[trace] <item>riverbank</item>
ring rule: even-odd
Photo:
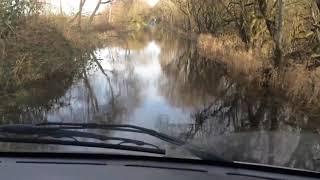
[[[47,106],[49,102],[59,99],[72,84],[77,79],[83,76],[83,72],[88,62],[92,59],[91,54],[98,48],[104,45],[105,43],[114,40],[113,36],[118,36],[116,27],[111,27],[107,24],[103,24],[105,29],[99,29],[94,25],[88,30],[80,30],[69,23],[69,17],[61,16],[37,16],[33,17],[28,17],[25,21],[14,28],[12,34],[8,35],[4,40],[1,40],[0,49],[0,98],[2,101],[0,104],[0,112],[5,109],[17,109],[22,108],[24,104],[33,104],[35,107],[45,105]],[[122,28],[123,33],[126,28]]]
[[[290,101],[291,101],[302,108],[314,111],[318,110],[320,106],[320,70],[319,69],[308,70],[305,64],[298,64],[292,63],[280,70],[273,68],[271,59],[268,59],[257,53],[259,51],[251,50],[246,50],[245,44],[236,36],[225,36],[215,37],[211,35],[199,35],[197,46],[201,55],[202,56],[221,64],[225,65],[229,76],[236,79],[244,82],[249,86],[253,86],[262,89],[268,88],[268,90],[276,94],[283,95]]]
[[[101,46],[115,37],[121,36],[122,34],[119,35],[120,30],[115,27],[108,24],[93,24],[91,28],[85,29],[85,25],[81,30],[69,23],[69,17],[61,16],[40,16],[38,17],[30,17],[14,29],[12,34],[1,41],[1,52],[2,52],[0,68],[0,83],[1,87],[0,90],[13,89],[17,86],[23,86],[38,81],[44,81],[57,76],[72,75],[84,61],[81,56]],[[124,34],[126,28],[119,27]],[[83,24],[86,24],[85,19]],[[104,29],[101,29],[103,25]]]
[[[1,90],[8,90],[10,91],[14,89],[18,86],[25,86],[33,82],[40,81],[53,78],[53,76],[67,76],[71,74],[75,71],[74,62],[78,52],[83,48],[80,42],[73,39],[74,35],[68,36],[63,29],[59,29],[54,22],[50,22],[48,19],[40,18],[27,19],[27,22],[16,27],[13,35],[6,37],[5,42],[5,47],[3,50],[3,56],[1,56],[1,79],[0,77]],[[86,41],[87,37],[82,39]]]

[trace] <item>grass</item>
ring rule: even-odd
[[[67,70],[76,53],[75,49],[67,39],[52,25],[42,20],[31,20],[15,29],[15,35],[8,39],[6,45],[6,51],[4,56],[2,56],[2,62],[1,67],[6,73],[2,74],[4,79],[15,82],[18,84],[22,84],[25,82],[36,81],[47,78],[52,74],[59,72],[68,72],[73,70]]]
[[[198,39],[198,47],[201,55],[202,55],[220,63],[225,64],[228,68],[229,73],[231,73],[233,77],[240,76],[246,78],[250,81],[258,77],[257,74],[262,68],[267,63],[262,61],[259,57],[254,54],[252,50],[247,51],[245,45],[238,37],[234,35],[215,37],[211,35],[200,35]]]
[[[198,39],[198,48],[201,55],[215,62],[225,65],[228,73],[232,78],[245,82],[249,86],[257,87],[261,89],[268,87],[270,91],[280,96],[284,95],[289,100],[303,108],[314,111],[318,110],[320,107],[320,69],[310,70],[307,69],[305,64],[298,64],[292,63],[285,67],[278,69],[273,68],[271,64],[271,59],[261,55],[262,53],[257,53],[262,50],[257,49],[251,50],[247,50],[245,46],[236,35],[227,35],[216,37],[211,36],[213,35],[200,35]]]
[[[48,15],[44,16],[39,16],[23,18],[20,24],[14,31],[14,35],[7,38],[6,43],[0,38],[0,83],[0,89],[5,89],[11,85],[14,87],[18,84],[28,84],[33,81],[39,81],[48,79],[59,74],[69,74],[74,72],[75,59],[82,54],[92,51],[101,46],[115,37],[119,37],[126,33],[126,29],[122,26],[111,25],[102,17],[95,18],[92,24],[88,28],[88,17],[83,17],[81,30],[70,22],[71,17],[55,15]],[[119,35],[117,32],[123,32]]]
[[[7,37],[5,44],[5,48],[0,57],[0,91],[14,91],[20,87],[24,88],[28,86],[32,87],[31,84],[56,79],[63,79],[71,77],[79,71],[80,63],[84,63],[76,60],[86,51],[92,51],[101,43],[102,39],[97,33],[91,32],[82,33],[68,24],[68,18],[61,16],[41,16],[39,17],[31,17],[14,29],[14,36]]]
[[[316,69],[311,71],[306,69],[305,65],[294,64],[289,67],[283,72],[274,71],[271,78],[271,87],[275,90],[281,91],[285,93],[285,94],[292,102],[301,107],[313,110],[319,110],[320,104],[320,69]]]
[[[110,26],[104,22],[96,21],[87,30],[85,27],[86,21],[84,17],[82,31],[78,28],[69,23],[70,17],[51,15],[46,16],[28,17],[14,29],[14,35],[7,37],[5,41],[0,38],[0,98],[2,101],[0,104],[0,113],[5,114],[9,111],[16,113],[20,107],[26,104],[31,107],[43,106],[47,108],[51,103],[63,95],[73,82],[83,70],[83,64],[89,60],[88,54],[91,53],[106,42],[109,42],[110,38],[114,33],[109,31],[116,31],[116,28]]]

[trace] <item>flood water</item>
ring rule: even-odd
[[[267,91],[255,91],[254,88],[231,79],[227,75],[224,67],[200,56],[197,52],[196,43],[182,38],[172,33],[160,33],[144,32],[128,38],[122,43],[108,43],[92,52],[95,56],[90,59],[82,70],[79,77],[74,77],[71,83],[62,90],[57,82],[30,91],[28,100],[18,101],[12,105],[1,105],[0,112],[3,124],[10,123],[65,122],[86,123],[131,124],[153,129],[179,138],[200,146],[209,151],[213,151],[226,158],[232,160],[300,168],[320,171],[320,123],[317,115],[308,113],[299,109],[282,98],[273,95]],[[155,140],[141,135],[123,134],[113,133],[114,136],[129,136],[133,138],[154,142],[167,148],[170,156],[186,157],[186,152],[166,145]],[[84,148],[47,146],[39,149],[59,151],[84,151]],[[28,146],[1,146],[5,150],[23,150]],[[34,150],[36,147],[27,147]],[[88,147],[85,151],[91,151]],[[103,152],[105,150],[93,150]]]

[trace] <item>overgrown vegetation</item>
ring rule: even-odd
[[[76,14],[67,14],[63,12],[62,7],[56,12],[51,12],[47,2],[50,1],[28,0],[2,0],[0,4],[0,113],[4,115],[14,115],[14,117],[5,117],[9,119],[16,119],[15,114],[23,114],[26,108],[30,111],[36,111],[33,113],[41,116],[41,109],[49,109],[53,105],[59,105],[58,100],[70,87],[76,78],[87,78],[86,72],[87,68],[91,68],[92,64],[100,64],[94,52],[99,47],[106,44],[112,44],[115,38],[122,43],[131,31],[139,30],[145,27],[148,18],[145,4],[140,5],[138,0],[127,0],[119,1],[119,3],[111,6],[104,11],[99,11],[104,6],[114,1],[98,1],[94,10],[88,15],[84,14],[83,9],[88,0],[81,0]],[[109,13],[112,7],[112,14]]]
[[[77,12],[73,15],[67,15],[63,13],[51,14],[44,13],[43,4],[36,0],[2,0],[0,6],[0,94],[14,93],[19,88],[24,89],[38,83],[42,83],[53,79],[70,81],[75,74],[80,72],[84,62],[82,55],[92,54],[93,50],[104,42],[112,43],[112,38],[122,42],[128,37],[135,39],[143,39],[147,31],[141,31],[153,23],[161,23],[166,30],[178,30],[197,38],[197,47],[201,56],[222,64],[226,67],[227,71],[230,76],[243,79],[250,85],[284,94],[292,100],[313,108],[319,107],[320,87],[320,74],[319,70],[320,62],[320,0],[314,0],[203,0],[199,1],[189,0],[161,0],[156,7],[151,8],[144,0],[97,1],[95,9],[86,16],[82,11],[88,0],[80,0]],[[129,47],[142,48],[142,44],[125,44]],[[103,6],[106,10],[98,11]]]
[[[145,0],[121,0],[123,1],[118,1],[116,5],[114,6],[111,15],[109,9],[106,9],[105,13],[105,17],[109,19],[112,24],[117,25],[128,26],[130,27],[127,28],[136,30],[143,29],[147,24],[150,19],[150,8],[146,2]]]
[[[182,30],[200,35],[198,39],[198,45],[201,55],[209,58],[215,61],[226,65],[230,75],[248,80],[250,84],[254,83],[262,88],[268,87],[273,91],[279,91],[284,93],[291,99],[303,104],[303,105],[310,104],[319,106],[319,92],[320,86],[319,82],[320,50],[320,0],[228,0],[224,1],[220,0],[205,0],[201,1],[185,0],[162,0],[158,6],[156,13],[164,25],[174,27],[178,27]]]
[[[31,83],[37,82],[59,77],[62,78],[71,77],[79,67],[80,62],[76,63],[83,52],[94,48],[98,45],[101,38],[98,34],[88,32],[84,33],[73,27],[71,22],[69,21],[70,17],[58,15],[43,15],[43,4],[35,0],[5,0],[0,2],[0,50],[1,54],[0,61],[0,91],[14,91],[18,87],[24,87]]]
[[[89,32],[83,33],[73,27],[69,22],[70,17],[51,14],[44,14],[44,5],[36,0],[4,0],[0,2],[0,97],[1,101],[0,106],[0,112],[4,114],[9,111],[23,111],[26,104],[30,107],[34,107],[43,106],[47,109],[51,102],[63,95],[68,87],[72,84],[73,80],[82,72],[82,66],[89,58],[85,57],[86,51],[93,51],[101,39],[100,35]]]

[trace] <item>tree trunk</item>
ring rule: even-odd
[[[63,15],[62,2],[62,0],[60,0],[59,4],[60,2],[60,15]]]
[[[98,10],[101,4],[102,0],[98,0],[98,2],[93,12],[90,17],[88,24],[89,25],[91,25],[96,14],[96,13]]]
[[[258,2],[259,10],[262,15],[266,25],[269,33],[273,40],[275,40],[275,35],[274,37],[275,29],[275,24],[274,20],[270,20],[268,17],[268,0],[258,0]]]
[[[69,23],[73,23],[78,17],[78,25],[81,29],[81,21],[82,11],[84,4],[85,4],[86,0],[80,0],[79,9],[79,10],[76,14],[69,22]]]
[[[110,5],[109,10],[108,22],[111,23],[112,21],[112,5]]]
[[[5,40],[0,38],[0,43],[1,57],[4,57],[6,54],[6,45]]]
[[[86,0],[80,0],[79,9],[78,25],[79,29],[81,29],[81,25],[82,15],[82,10]]]
[[[283,38],[283,32],[282,34],[283,29],[284,9],[284,0],[277,0],[277,13],[276,24],[275,41],[274,59],[274,63],[277,68],[282,62],[283,64],[283,46],[282,42]]]
[[[319,18],[320,14],[320,0],[316,0],[314,1],[315,3],[315,7],[311,7],[312,17],[313,21],[314,29],[318,43],[320,43],[320,22]],[[312,6],[314,6],[313,4]]]
[[[317,5],[318,9],[320,9],[320,0],[315,0],[315,1]]]

